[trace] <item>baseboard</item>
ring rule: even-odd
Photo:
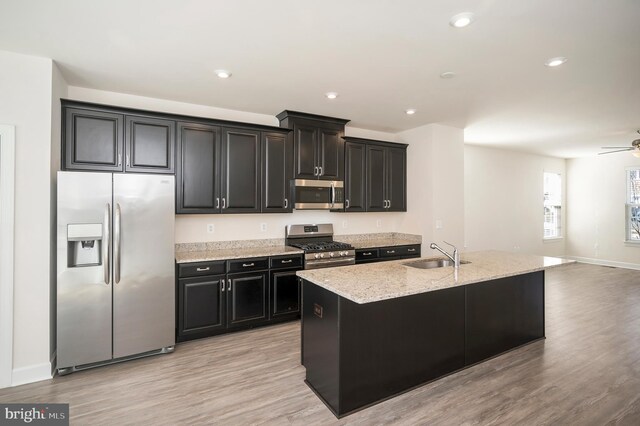
[[[570,256],[566,256],[567,259],[575,260],[578,262],[598,265],[605,266],[623,268],[629,269],[640,270],[640,264],[624,262],[612,261],[601,259],[588,258],[582,257]]]
[[[47,362],[47,363],[38,364],[30,366],[13,369],[12,374],[12,386],[18,386],[24,384],[36,382],[53,378],[52,377],[51,370],[51,364]]]

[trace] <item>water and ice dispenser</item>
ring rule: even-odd
[[[67,224],[67,239],[68,267],[97,266],[102,265],[102,250],[103,228],[101,223],[95,224]]]

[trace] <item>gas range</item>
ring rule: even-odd
[[[302,225],[288,225],[285,230],[285,240],[287,245],[301,249],[305,251],[304,269],[314,269],[355,264],[355,249],[350,244],[333,241],[333,228],[332,224],[304,224]]]

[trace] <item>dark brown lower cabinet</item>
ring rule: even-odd
[[[338,418],[409,390],[420,385],[522,345],[544,337],[544,271],[364,304],[358,304],[303,279],[302,346],[302,361],[306,371],[306,382]]]
[[[270,315],[272,319],[280,319],[290,317],[296,318],[300,313],[300,279],[295,275],[298,269],[278,271],[272,271],[270,283],[271,292]]]
[[[228,308],[227,323],[229,328],[259,323],[268,320],[268,309],[267,305],[268,295],[268,272],[256,272],[252,273],[248,273],[228,275],[227,294],[227,304]]]
[[[225,284],[225,275],[215,275],[211,276],[178,279],[178,306],[177,313],[178,341],[194,339],[218,333],[226,328],[226,302],[223,296],[222,288]]]

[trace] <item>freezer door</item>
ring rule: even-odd
[[[114,174],[114,186],[113,273],[114,277],[113,318],[113,346],[114,358],[122,357],[154,350],[174,345],[175,341],[175,263],[174,246],[175,188],[173,176],[159,175]]]
[[[57,197],[57,368],[64,368],[108,360],[112,359],[112,283],[110,273],[110,255],[109,232],[110,210],[112,203],[112,175],[108,173],[58,172]]]

